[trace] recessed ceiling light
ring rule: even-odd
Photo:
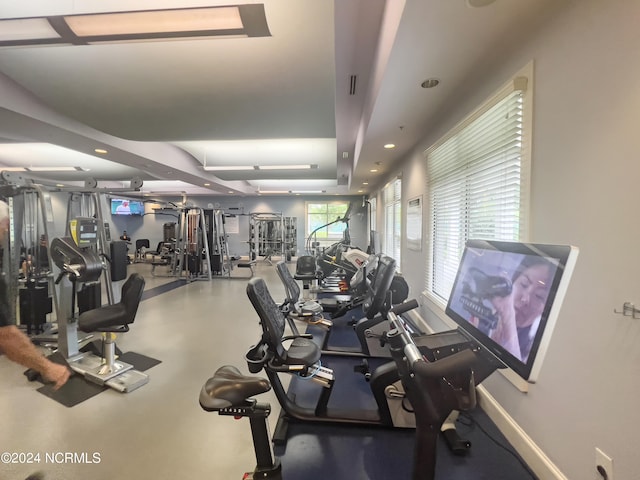
[[[387,143],[389,144],[385,144],[384,147],[386,149],[391,149],[395,148],[396,145],[392,143]]]
[[[359,192],[357,193],[362,193],[365,191],[361,189],[357,191]]]
[[[371,169],[370,171],[371,173],[375,173],[378,172],[378,169]]]
[[[232,191],[228,191],[229,194],[233,194],[235,192]]]
[[[427,89],[436,87],[440,82],[438,79],[434,78],[430,78],[428,79],[427,79],[421,83],[421,87]]]
[[[208,183],[204,183],[204,186],[208,187],[209,186],[212,184]]]
[[[362,185],[367,185],[370,183],[368,182],[362,182]]]
[[[94,151],[95,153],[102,154],[106,154],[109,152],[105,149],[99,148],[95,148]]]

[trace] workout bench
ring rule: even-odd
[[[256,261],[255,260],[245,259],[241,259],[237,262],[236,266],[239,268],[249,268],[251,272],[251,278],[255,274],[254,267],[256,265]]]

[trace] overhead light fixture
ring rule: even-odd
[[[203,166],[203,169],[207,171],[236,171],[259,170],[292,170],[313,169],[319,166],[316,164],[298,164],[294,165],[230,165],[208,166]]]
[[[95,148],[94,151],[95,153],[102,154],[106,154],[109,152],[105,149],[99,148]]]
[[[211,185],[210,183],[204,183],[204,186],[207,187]]]
[[[227,166],[204,166],[203,169],[207,171],[236,171],[249,170],[253,170],[256,168],[253,166],[245,166],[247,165],[241,166],[238,165],[234,166],[229,165]]]
[[[54,172],[77,171],[81,172],[88,171],[90,170],[81,167],[65,166],[61,166],[57,167],[51,166],[35,167],[25,167],[25,171],[36,172]]]
[[[314,165],[310,164],[301,164],[299,165],[261,165],[256,167],[257,169],[262,170],[291,170],[306,169],[310,169],[314,168]],[[315,168],[317,168],[317,165],[315,165]]]
[[[392,143],[389,143],[382,146],[386,149],[391,149],[395,148],[396,145]]]
[[[19,172],[24,172],[27,170],[23,167],[0,167],[0,171]]]
[[[156,40],[171,40],[188,38],[235,37],[260,37],[271,36],[267,23],[263,4],[246,4],[234,6],[152,10],[38,17],[0,20],[0,46],[58,45],[83,45],[110,42],[130,42]]]
[[[258,194],[286,194],[291,193],[287,190],[288,191],[280,190],[274,190],[270,191],[260,190],[259,189]]]
[[[369,185],[369,182],[365,182],[367,181],[363,182],[362,181],[362,185]]]
[[[378,169],[370,169],[371,174],[372,173],[374,173],[378,172]]]
[[[325,190],[297,190],[293,191],[293,190],[289,192],[291,193],[298,194],[305,194],[320,193],[324,193],[327,191]]]

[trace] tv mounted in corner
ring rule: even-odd
[[[459,327],[474,338],[520,376],[531,383],[536,382],[578,254],[578,248],[570,246],[516,243],[493,241],[471,240],[466,244],[446,310],[446,314],[457,323]]]
[[[119,198],[112,198],[110,207],[111,207],[111,215],[117,215],[140,216],[144,215],[144,204],[142,201],[125,199]]]

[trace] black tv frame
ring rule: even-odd
[[[466,244],[445,312],[460,328],[497,357],[502,363],[530,383],[535,383],[541,367],[578,254],[577,247],[569,246],[477,240],[469,240]],[[474,326],[468,319],[473,315],[462,305],[463,289],[467,291],[466,302],[468,304],[470,285],[470,270],[474,269],[492,277],[503,277],[510,281],[523,256],[544,257],[556,267],[544,308],[534,335],[531,349],[526,359],[520,359],[490,337],[490,332],[484,331],[482,325]],[[492,293],[488,292],[484,302],[478,309],[491,309],[492,305],[488,297]],[[498,291],[508,287],[497,280],[495,287]]]

